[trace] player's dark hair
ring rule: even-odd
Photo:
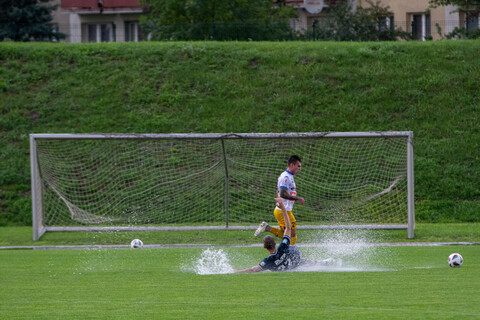
[[[272,250],[275,249],[276,245],[276,243],[273,237],[269,235],[268,235],[264,237],[263,241],[264,245],[264,248],[268,250]]]
[[[296,155],[292,155],[288,160],[288,165],[292,164],[296,164],[297,162],[301,162],[301,161],[300,157]]]

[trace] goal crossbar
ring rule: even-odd
[[[243,177],[244,171],[264,169],[278,175],[285,167],[285,163],[273,166],[267,161],[253,163],[260,152],[272,157],[279,157],[272,154],[278,145],[282,145],[281,156],[284,160],[290,153],[299,152],[304,158],[304,169],[298,179],[307,175],[308,170],[321,172],[320,177],[305,177],[305,181],[297,182],[301,194],[305,194],[308,187],[315,189],[306,200],[314,204],[303,215],[307,219],[302,226],[302,212],[298,215],[299,229],[407,229],[407,238],[413,238],[415,225],[414,212],[413,133],[409,131],[389,131],[387,132],[323,132],[301,133],[255,133],[167,134],[30,134],[33,234],[34,240],[38,240],[46,231],[165,231],[188,230],[245,230],[254,229],[259,220],[252,214],[245,219],[240,217],[242,208],[248,205],[247,199],[258,194],[260,197],[271,194],[262,190],[272,187],[272,176],[268,177],[268,185],[258,181],[260,175]],[[65,195],[66,190],[77,188],[74,181],[67,181],[68,187],[57,186],[58,181],[70,179],[62,176],[46,177],[48,174],[60,172],[62,166],[67,167],[69,151],[50,151],[43,145],[39,148],[38,143],[53,141],[57,145],[62,145],[62,141],[97,141],[139,141],[172,141],[169,147],[177,153],[190,148],[196,152],[203,149],[203,146],[176,146],[174,141],[220,141],[218,155],[208,155],[214,161],[207,169],[167,180],[164,184],[178,183],[203,175],[207,170],[216,170],[214,174],[217,180],[207,187],[224,191],[222,202],[225,226],[214,226],[204,225],[184,226],[186,222],[180,222],[181,226],[142,226],[128,219],[129,226],[73,226],[65,225],[55,226],[50,211],[55,210],[62,210],[81,217],[80,224],[94,217],[102,218],[93,223],[115,223],[116,218],[110,214],[103,215],[95,213],[95,208],[86,210],[91,204],[79,203],[74,196]],[[359,139],[376,139],[403,138],[399,148],[403,149],[404,159],[400,161],[390,159],[389,151],[382,151],[381,160],[369,160],[364,162],[373,162],[382,167],[394,161],[393,166],[405,165],[396,172],[386,173],[387,179],[377,186],[372,185],[376,179],[352,177],[353,172],[365,170],[352,168],[355,162],[362,162],[352,158],[356,153],[356,148],[361,148]],[[382,215],[380,205],[385,202],[400,203],[400,207],[405,207],[406,224],[390,217],[390,213],[385,213],[387,223],[363,222],[367,215],[354,211],[363,206]],[[357,223],[348,220],[346,224],[341,222],[344,217],[337,221],[317,224],[314,217],[318,210],[326,212],[322,217],[336,214],[341,211],[348,216],[355,215],[361,218]],[[340,158],[340,162],[325,170],[334,174],[339,171],[350,180],[339,192],[336,188],[343,177],[324,176],[322,166],[332,165],[324,153],[331,153]],[[160,184],[156,183],[140,192],[124,194],[118,199],[110,200],[112,205],[123,204],[127,199],[133,199],[147,190],[156,191]],[[327,146],[320,146],[318,150],[312,150],[317,141],[338,139],[356,141],[336,150],[333,142]],[[67,154],[60,167],[55,164],[44,164],[54,152]],[[57,206],[64,206],[68,209],[59,209],[45,204],[45,198],[57,197]],[[137,182],[130,178],[122,181],[128,189]],[[190,169],[182,162],[175,168],[181,173]],[[297,149],[296,140],[306,141],[308,147]],[[370,189],[369,194],[360,199],[360,188]],[[227,145],[228,141],[245,141],[246,147],[237,144]],[[98,161],[90,170],[99,171],[103,164]],[[361,186],[347,185],[360,179],[365,180]],[[165,200],[159,200],[148,205],[164,206]],[[362,158],[377,147],[373,147],[358,155]],[[133,200],[133,205],[124,205],[122,211],[126,207],[139,208],[139,204]],[[322,199],[311,201],[318,192],[322,193]],[[269,207],[260,206],[254,210],[268,211]],[[242,153],[238,155],[229,153],[237,149],[242,149]],[[324,180],[331,180],[327,185],[315,186]],[[76,173],[81,167],[72,167],[67,169]],[[165,224],[169,225],[173,222],[163,218]],[[157,147],[146,146],[149,152]],[[134,160],[142,163],[144,159],[140,157]],[[255,192],[247,195],[247,191],[253,188]],[[214,211],[210,208],[202,208],[198,211],[206,210]],[[343,197],[348,201],[348,205],[343,204]],[[113,165],[125,166],[117,163],[117,157]],[[174,154],[178,158],[176,162],[181,162],[180,156]],[[82,177],[81,184],[88,184]],[[126,173],[114,171],[114,175]],[[405,193],[405,201],[400,199]],[[131,209],[134,214],[138,214],[135,209]],[[276,182],[276,176],[273,180],[273,187]],[[206,221],[215,222],[208,217]],[[374,176],[381,174],[373,171]],[[295,206],[301,210],[304,206]],[[107,153],[103,158],[110,158]],[[95,195],[87,194],[92,199]],[[266,146],[261,144],[267,140]],[[391,154],[400,152],[393,150]],[[154,220],[152,224],[160,224]],[[87,198],[83,193],[80,197]],[[60,224],[68,223],[61,220]],[[140,197],[140,202],[146,200]],[[76,144],[72,150],[76,151]]]
[[[148,139],[181,139],[256,139],[298,139],[307,138],[311,139],[326,138],[363,138],[367,137],[371,138],[378,137],[395,137],[404,136],[413,137],[413,132],[409,131],[373,131],[369,132],[314,132],[298,133],[294,132],[284,133],[208,133],[202,134],[198,133],[162,134],[145,134],[123,133],[102,133],[84,134],[80,133],[76,134],[29,134],[32,139],[44,139],[67,140],[80,139],[84,140],[91,139],[139,139],[143,140]]]

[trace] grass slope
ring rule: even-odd
[[[189,319],[251,319],[260,317],[271,318],[284,314],[301,319],[423,319],[480,318],[480,306],[478,295],[480,279],[479,250],[476,246],[408,247],[378,248],[368,260],[369,267],[360,272],[299,272],[248,274],[222,274],[200,275],[192,271],[196,261],[201,257],[201,249],[129,250],[75,250],[46,251],[0,250],[0,269],[9,271],[0,273],[0,307],[4,319]],[[234,268],[250,267],[264,257],[264,249],[231,248],[224,250]],[[449,253],[456,251],[462,253],[465,259],[464,266],[456,269],[448,268],[446,261]],[[372,272],[372,267],[384,270]]]
[[[0,43],[0,225],[29,225],[31,221],[30,178],[28,154],[28,133],[99,132],[177,133],[184,132],[272,132],[413,130],[415,135],[415,184],[417,221],[434,222],[480,222],[480,163],[478,153],[480,145],[479,113],[480,61],[478,57],[480,41],[440,41],[436,42],[354,43],[274,43],[208,42],[180,43],[28,44]]]

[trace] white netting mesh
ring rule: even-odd
[[[42,186],[44,221],[45,226],[106,225],[225,225],[228,213],[228,224],[248,224],[274,220],[273,215],[277,178],[286,169],[288,156],[296,154],[302,158],[302,170],[295,178],[298,194],[306,199],[305,205],[295,204],[293,211],[299,224],[372,223],[389,224],[402,224],[407,222],[407,136],[384,136],[357,138],[253,138],[236,135],[221,138],[183,139],[57,139],[36,139],[38,162]],[[228,172],[228,189],[225,183]]]

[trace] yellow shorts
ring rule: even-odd
[[[282,210],[278,209],[275,209],[274,211],[274,215],[277,220],[278,223],[281,228],[285,229],[286,226],[285,223]],[[294,215],[293,217],[292,211],[287,211],[288,216],[290,220],[292,227],[292,229],[296,229],[296,221]]]

